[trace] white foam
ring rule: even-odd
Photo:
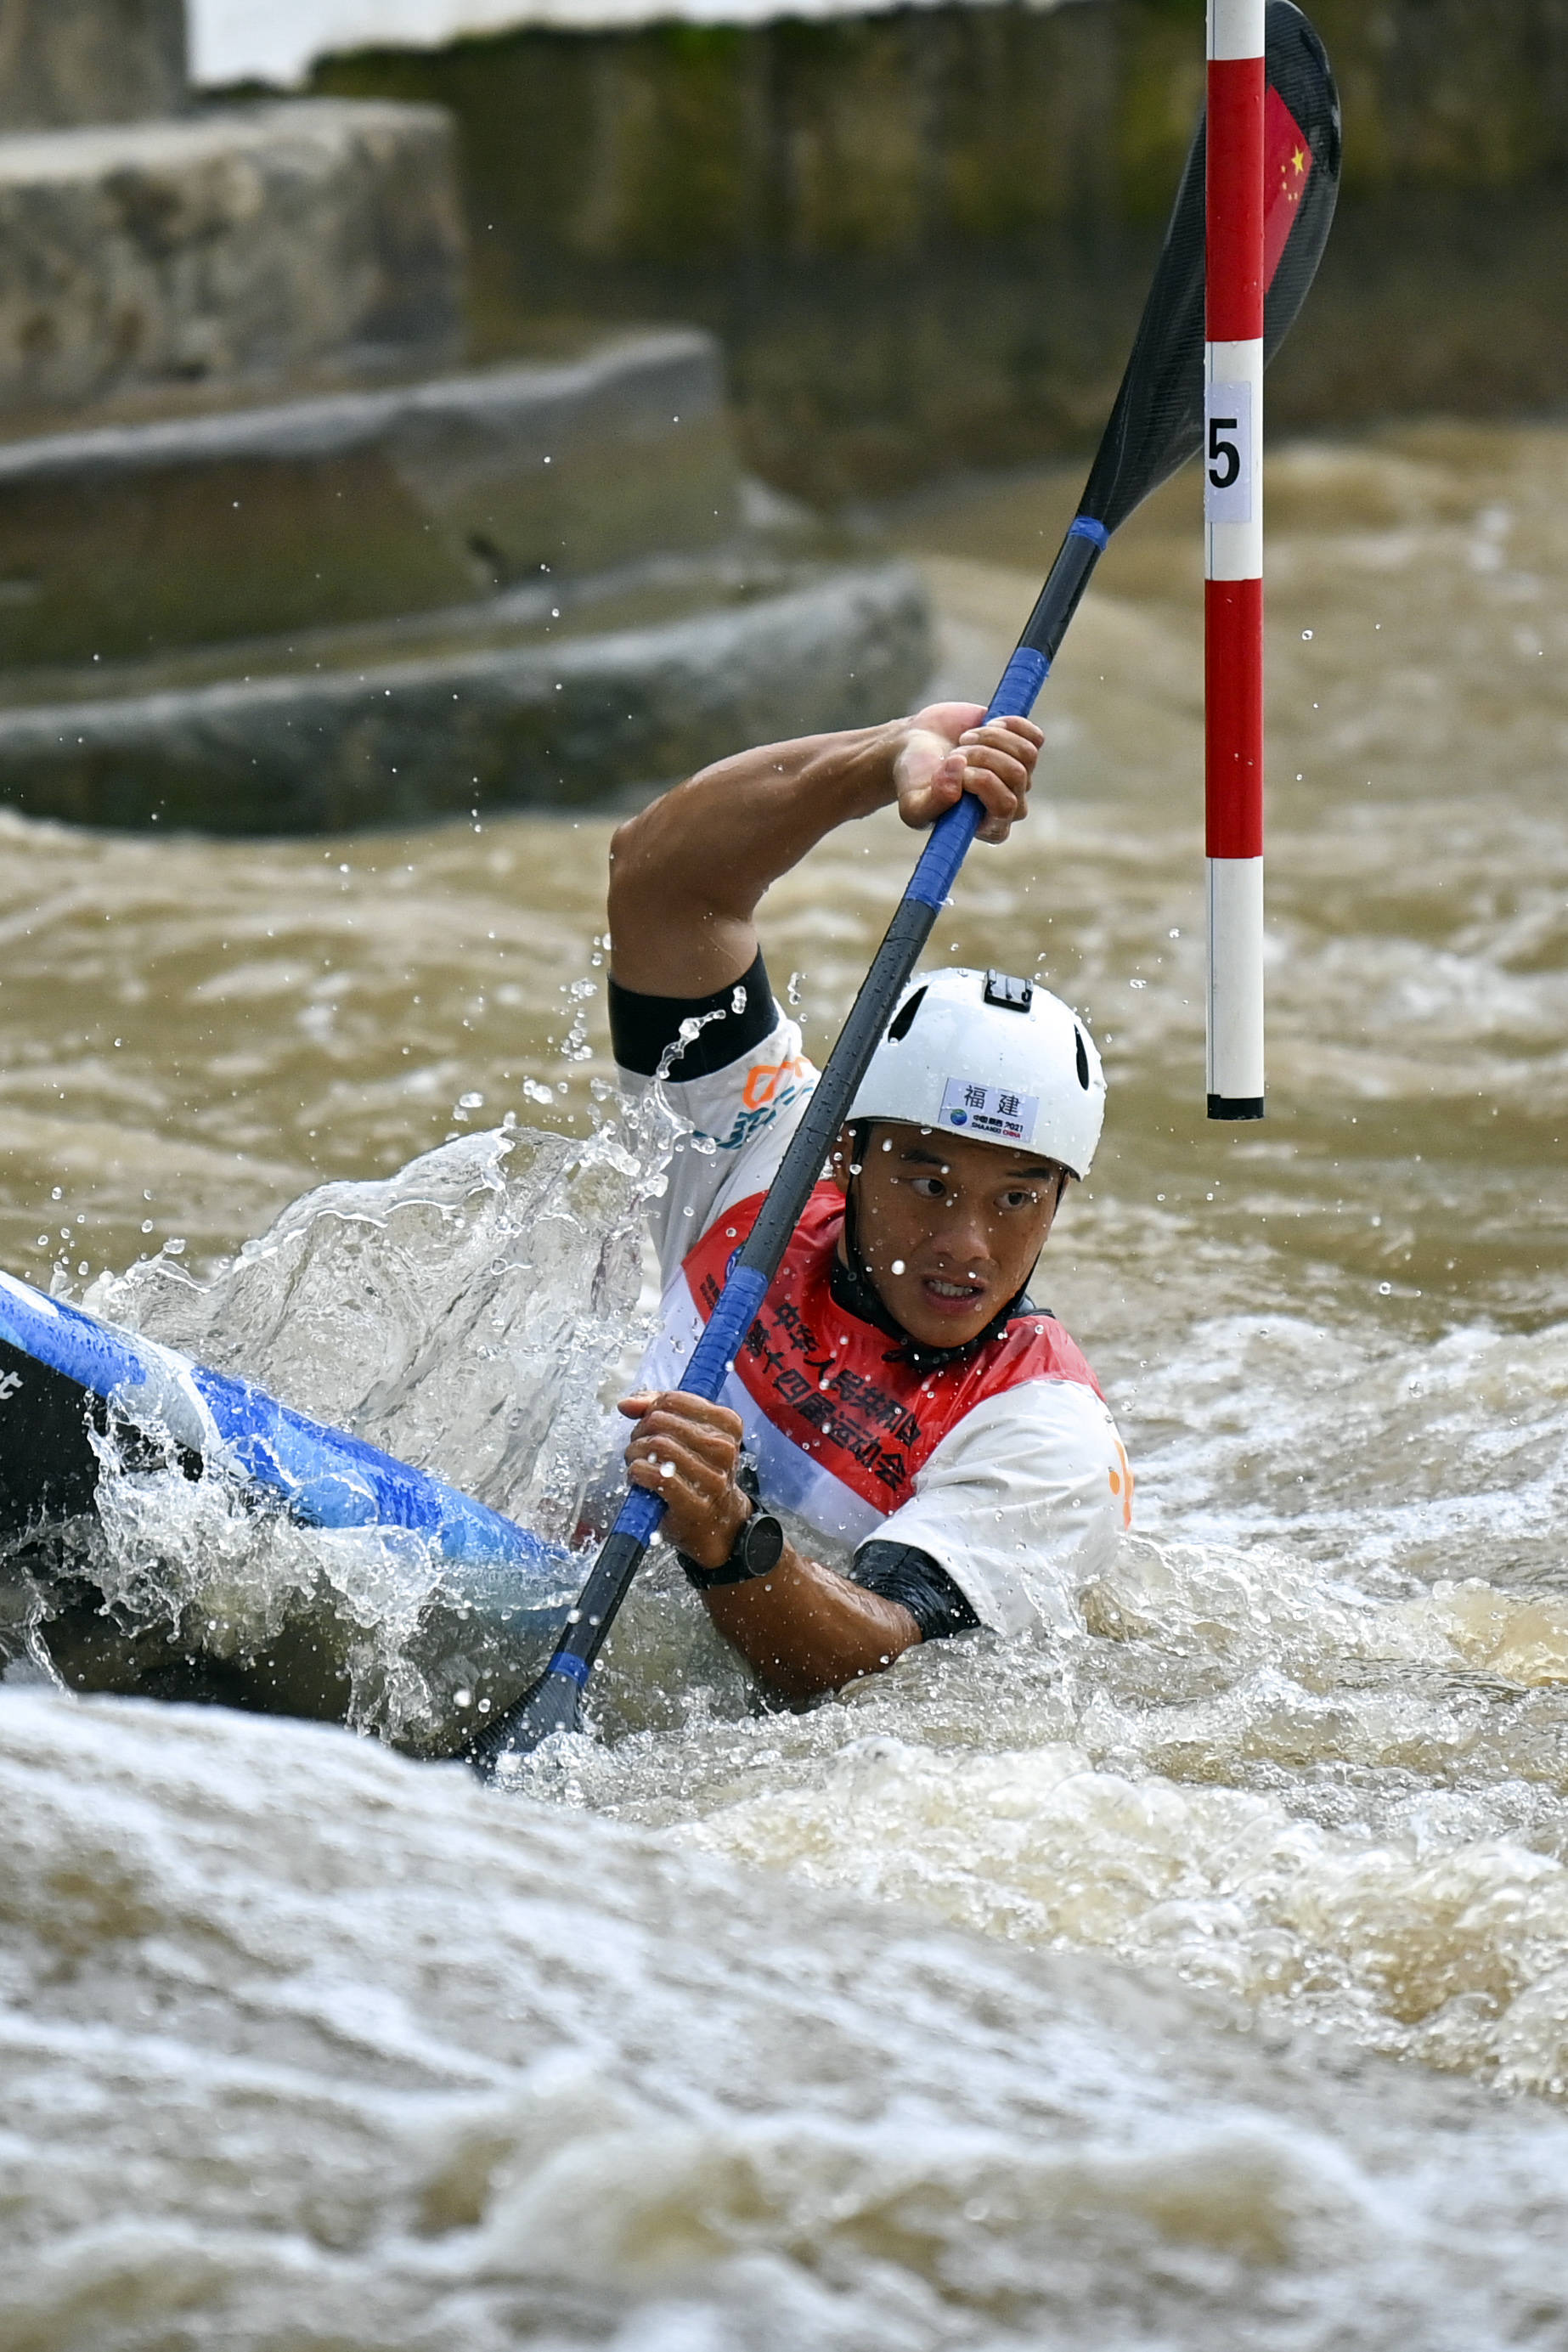
[[[326,2338],[352,2352],[458,2342],[489,2352],[530,2342],[631,2352],[1014,2352],[1049,2337],[1110,2352],[1131,2341],[1384,2352],[1391,2341],[1459,2349],[1552,2333],[1568,2223],[1568,2118],[1371,2063],[1332,2042],[1249,2035],[1224,2005],[1107,1967],[1010,1950],[909,1914],[721,1864],[592,1818],[482,1794],[464,1773],[420,1769],[344,1735],[239,1716],[0,1692],[0,1917],[5,1925],[5,2324],[10,2340],[122,2352],[168,2336],[205,2352]]]

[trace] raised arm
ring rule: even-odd
[[[1000,842],[1024,815],[1041,732],[1028,719],[1008,718],[982,728],[983,706],[947,702],[879,726],[802,739],[742,752],[708,767],[618,827],[612,843],[608,902],[613,977],[626,989],[660,996],[707,996],[743,976],[758,954],[754,913],[766,888],[837,825],[897,802],[906,824],[926,827],[969,789],[988,811],[979,838]]]

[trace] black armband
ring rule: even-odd
[[[923,1642],[978,1628],[981,1622],[964,1594],[945,1570],[926,1552],[911,1546],[875,1540],[863,1545],[856,1553],[850,1571],[853,1581],[904,1607],[916,1621]]]
[[[639,1075],[653,1077],[671,1047],[676,1047],[667,1075],[676,1083],[702,1078],[728,1066],[768,1036],[779,1019],[761,951],[740,981],[703,997],[666,997],[628,990],[611,977],[608,982],[608,1013],[613,1052],[617,1066]],[[682,1024],[694,1018],[703,1024],[685,1046],[679,1045]]]

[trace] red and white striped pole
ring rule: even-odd
[[[1207,1107],[1210,1118],[1254,1118],[1264,1114],[1263,925],[1263,704],[1261,463],[1264,293],[1265,0],[1207,0],[1205,362],[1205,821],[1208,892]]]

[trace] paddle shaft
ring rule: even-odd
[[[684,1371],[682,1391],[716,1401],[829,1155],[864,1075],[984,817],[980,802],[966,793],[934,826],[785,1153],[745,1244],[733,1260],[719,1300]],[[593,1567],[543,1680],[568,1686],[548,1694],[538,1685],[524,1701],[507,1744],[521,1753],[531,1745],[528,1718],[541,1700],[552,1719],[540,1733],[558,1727],[562,1700],[574,1704],[665,1512],[660,1495],[641,1487],[629,1495]],[[986,719],[1029,713],[1107,538],[1100,524],[1080,517],[1070,527],[1026,629],[988,706]]]

